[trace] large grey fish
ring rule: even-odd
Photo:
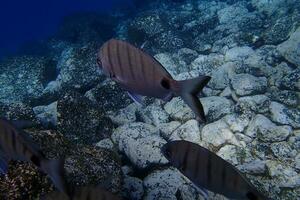
[[[181,173],[191,180],[194,184],[200,188],[205,188],[213,192],[221,194],[229,198],[238,199],[260,200],[269,199],[259,192],[235,167],[212,152],[196,144],[186,141],[182,140],[180,141],[173,141],[166,144],[162,147],[162,152],[164,155],[170,162],[173,166],[180,170]]]
[[[42,198],[42,200],[70,200],[68,199],[77,200],[121,200],[120,198],[105,190],[99,187],[81,187],[83,188],[76,189],[74,193],[71,198],[65,194],[64,193],[56,192],[51,193],[46,196],[47,197]]]
[[[64,177],[64,169],[63,167],[64,163],[64,159],[54,160],[48,160],[41,151],[34,143],[24,131],[16,128],[13,124],[8,121],[4,119],[0,119],[0,174],[6,174],[8,170],[8,164],[10,160],[15,160],[31,162],[38,167],[44,172],[49,175],[54,184],[59,190],[63,192],[68,193],[68,189],[65,182]]]
[[[175,81],[168,72],[156,59],[130,44],[124,41],[112,39],[102,45],[98,53],[97,62],[100,68],[102,68],[104,74],[121,85],[126,90],[127,90],[131,98],[135,101],[141,103],[141,95],[153,97],[162,99],[169,102],[174,97],[181,96],[186,103],[193,111],[200,122],[205,122],[206,120],[203,107],[198,98],[197,95],[209,81],[211,77],[207,76],[200,76],[192,79],[180,81]]]

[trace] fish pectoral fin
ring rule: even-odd
[[[8,170],[8,160],[6,156],[1,152],[0,155],[0,175],[5,174],[7,174]]]
[[[145,105],[143,101],[142,96],[131,92],[127,91],[128,94],[133,101],[142,106],[144,106]]]

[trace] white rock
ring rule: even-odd
[[[236,93],[237,94],[241,96],[249,95],[254,94],[263,93],[266,91],[267,87],[267,79],[264,77],[256,77],[252,75],[248,74],[237,74],[233,76],[231,80],[231,84]]]
[[[142,198],[144,194],[143,181],[135,177],[125,176],[124,180],[122,181],[124,182],[123,187],[125,191],[129,196],[131,200],[138,200],[142,199]]]
[[[37,119],[46,127],[51,126],[56,127],[57,125],[57,101],[45,106],[38,106],[33,108],[33,110],[35,114]]]
[[[238,168],[241,172],[253,174],[264,174],[266,171],[266,161],[260,160],[253,160],[253,161],[242,164],[244,165],[239,165]]]
[[[250,119],[246,116],[238,115],[234,114],[230,114],[228,115],[227,115],[223,118],[224,120],[232,131],[235,132],[243,132],[248,125],[250,121]]]
[[[201,132],[201,136],[202,140],[203,141],[214,146],[215,147],[219,147],[226,143],[237,145],[240,145],[236,138],[226,123],[225,123],[222,119],[215,122],[208,124],[204,126]]]
[[[219,156],[230,163],[234,165],[237,165],[239,163],[237,155],[237,151],[236,146],[232,145],[226,145],[222,147],[217,153],[218,157]]]
[[[167,112],[161,108],[161,106],[156,104],[152,104],[148,106],[144,109],[141,109],[139,112],[140,116],[144,122],[149,124],[153,124],[156,126],[157,126],[162,123],[167,123],[169,120],[169,116]]]
[[[221,118],[221,117],[232,112],[232,102],[226,98],[224,97],[214,96],[210,96],[212,97],[205,97],[200,99],[204,109],[204,111],[209,122],[210,121],[214,121]]]
[[[232,91],[230,87],[231,86],[227,86],[220,94],[221,97],[231,97],[232,95]]]
[[[95,145],[98,147],[108,149],[113,149],[114,147],[114,145],[110,138],[106,138],[108,139],[104,139],[100,141]]]
[[[195,189],[192,187],[190,182],[185,178],[183,176],[177,169],[171,168],[169,168],[164,170],[159,171],[155,171],[148,175],[144,180],[144,186],[146,190],[146,196],[143,198],[146,200],[160,199],[169,200],[175,200],[177,199],[175,195],[178,189],[182,189],[183,185],[188,185],[189,194],[193,195],[191,199],[196,199],[200,198]]]
[[[168,140],[172,134],[174,130],[176,130],[181,124],[180,122],[176,121],[171,121],[173,122],[159,124],[159,126],[158,127],[161,133],[161,135],[164,139]]]
[[[200,74],[205,75],[211,75],[212,72],[224,63],[224,57],[223,55],[215,54],[210,54],[208,55],[201,55],[192,62],[191,65],[192,70],[196,70],[199,71]]]
[[[274,121],[281,124],[284,124],[293,126],[295,128],[300,128],[300,109],[290,109],[279,103],[275,102],[271,102],[270,106],[271,118]]]
[[[163,65],[172,76],[173,77],[178,74],[177,66],[176,63],[170,54],[166,53],[159,53],[161,54],[157,54],[153,57],[156,59]]]
[[[294,64],[299,67],[300,67],[300,27],[292,34],[291,34],[289,39],[277,46],[277,49],[280,53],[283,56],[290,62]]]
[[[228,50],[225,55],[225,60],[228,61],[237,61],[244,60],[250,56],[251,55],[255,53],[255,51],[251,48],[247,46],[243,46],[245,47],[235,47]]]
[[[132,103],[126,107],[114,113],[109,115],[109,117],[112,121],[114,123],[118,125],[121,125],[133,122],[137,121],[136,120],[136,113],[138,109],[139,109],[137,104],[136,103]]]
[[[174,119],[180,121],[186,121],[190,119],[194,118],[194,114],[190,108],[185,104],[181,98],[177,97],[175,97],[169,102],[165,104],[164,108],[167,113]]]
[[[195,120],[193,119],[186,122],[186,123],[182,125],[174,131],[169,139],[172,141],[173,140],[184,140],[196,143],[200,144],[199,143],[201,139],[200,136],[200,130],[198,122]]]
[[[253,96],[247,96],[239,98],[236,106],[241,112],[246,113],[253,111],[253,112],[260,113],[265,113],[269,111],[270,99],[265,95],[255,95]]]
[[[285,140],[288,136],[292,134],[292,128],[289,126],[277,126],[271,121],[266,117],[264,115],[258,114],[251,121],[246,131],[246,135],[247,135],[253,138],[257,136],[262,140],[266,142],[270,142],[281,141]]]
[[[146,168],[153,164],[164,164],[168,162],[162,154],[160,148],[167,142],[159,136],[159,130],[151,125],[139,122],[127,124],[117,128],[113,133],[112,136],[113,141],[117,144],[120,151],[125,153],[125,154],[133,164],[139,168]]]

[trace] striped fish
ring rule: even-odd
[[[2,174],[6,174],[8,169],[8,164],[10,160],[15,160],[31,162],[38,167],[44,172],[49,175],[54,184],[59,190],[68,194],[68,190],[64,178],[64,169],[63,167],[64,163],[64,159],[54,160],[48,160],[41,151],[26,134],[23,130],[18,129],[14,126],[8,121],[4,119],[0,119],[0,167]]]
[[[43,198],[41,199],[44,200],[70,200],[68,199],[77,200],[121,200],[120,198],[105,190],[99,187],[85,187],[75,190],[75,191],[71,198],[66,195],[63,193],[58,192],[54,192],[50,194]]]
[[[186,141],[180,140],[182,141],[173,141],[166,144],[162,147],[162,152],[169,161],[173,166],[180,170],[180,172],[188,178],[197,186],[201,188],[205,188],[213,192],[221,194],[229,198],[238,199],[260,200],[269,199],[266,197],[257,190],[255,188],[235,167],[215,154],[204,148],[196,144]]]
[[[126,90],[127,90],[131,98],[135,101],[141,103],[141,96],[149,96],[169,101],[174,97],[181,96],[188,106],[192,109],[196,116],[198,121],[202,122],[206,122],[204,111],[197,95],[209,81],[211,77],[207,76],[200,76],[189,80],[179,81],[174,80],[168,72],[156,59],[145,53],[141,50],[126,42],[114,39],[111,39],[102,45],[98,53],[97,62],[100,68],[102,68],[104,74],[121,85]]]

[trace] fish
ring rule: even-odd
[[[269,199],[260,192],[231,164],[207,149],[197,144],[182,140],[167,142],[161,149],[162,154],[167,158],[172,166],[176,168],[185,176],[199,188],[205,188],[215,193],[221,194],[229,198],[238,199],[261,200]]]
[[[53,192],[49,194],[42,198],[40,199],[43,200],[70,200],[68,199],[77,200],[120,200],[122,199],[105,190],[100,187],[92,186],[85,186],[87,187],[83,187],[76,189],[75,190],[71,197],[63,193],[59,192]]]
[[[64,157],[56,160],[51,160],[47,159],[43,153],[32,140],[25,131],[17,128],[9,121],[5,119],[0,119],[0,174],[5,175],[8,171],[8,163],[12,160],[29,162],[32,163],[49,176],[55,186],[62,192],[68,193],[69,191],[66,182],[64,178]]]
[[[174,80],[168,71],[153,57],[136,47],[125,41],[115,39],[111,39],[104,43],[100,48],[97,55],[97,64],[103,72],[103,74],[110,78],[117,83],[130,94],[130,97],[136,102],[142,104],[141,100],[141,96],[146,96],[158,98],[168,102],[174,97],[180,96],[196,115],[196,119],[200,122],[206,122],[206,119],[203,107],[197,95],[205,87],[212,77],[201,75],[195,78],[180,81]]]

